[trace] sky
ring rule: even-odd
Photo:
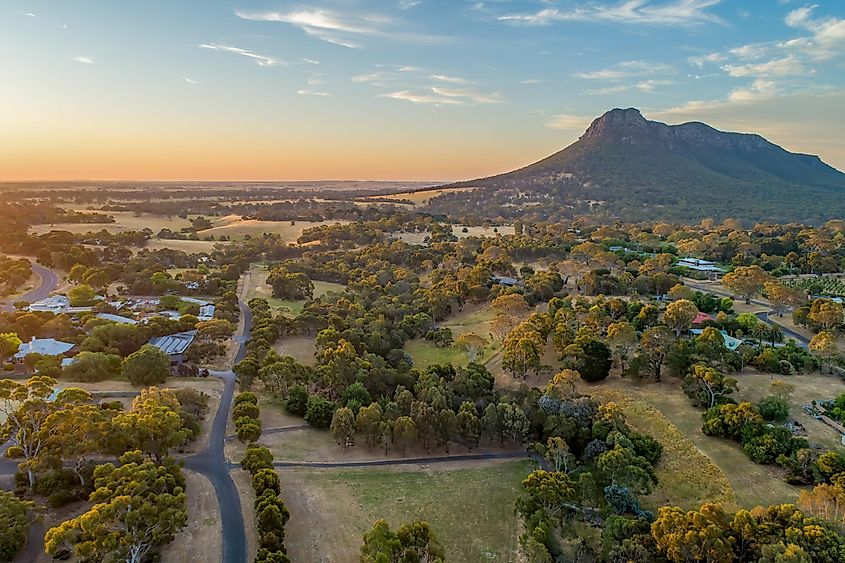
[[[638,107],[647,118],[673,123],[702,120],[720,129],[758,133],[789,150],[819,155],[830,164],[845,170],[845,0],[641,0],[319,0],[315,2],[240,0],[146,0],[138,3],[109,0],[4,0],[0,5],[0,180],[324,180],[331,179],[445,181],[490,175],[526,165],[573,143],[595,117],[614,107]]]

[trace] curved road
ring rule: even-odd
[[[809,339],[789,328],[769,318],[771,311],[771,305],[765,301],[755,299],[751,299],[751,304],[757,305],[766,308],[766,311],[754,313],[757,318],[766,323],[778,327],[787,336],[796,340],[799,345],[806,349],[809,343]],[[691,288],[696,290],[715,295],[725,297],[735,298],[735,295],[728,292],[718,290],[708,286],[698,284],[689,279],[685,279],[684,283]]]
[[[51,270],[42,266],[30,258],[32,269],[41,279],[41,285],[20,297],[17,301],[24,301],[31,303],[47,298],[56,288],[59,282],[59,276]],[[0,310],[7,312],[13,312],[15,309],[13,303],[9,303],[4,305],[0,306]]]

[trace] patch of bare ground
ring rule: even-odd
[[[237,490],[240,501],[247,543],[247,560],[252,561],[256,556],[258,549],[257,524],[256,522],[254,505],[255,501],[255,492],[253,488],[250,472],[240,469],[233,469],[230,474]],[[286,525],[286,530],[290,530],[290,522]],[[291,558],[291,561],[299,561],[299,559]]]
[[[187,526],[177,534],[173,542],[164,547],[161,552],[161,563],[179,563],[191,561],[210,563],[222,561],[222,528],[220,511],[216,493],[210,480],[202,474],[185,470],[188,517]]]

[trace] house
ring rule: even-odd
[[[694,326],[699,326],[703,323],[707,321],[714,321],[713,317],[708,314],[700,311],[691,324]]]
[[[690,270],[708,273],[724,273],[724,269],[718,266],[713,262],[705,260],[688,257],[686,258],[679,259],[676,265],[690,269]]]
[[[130,318],[118,315],[106,313],[99,313],[95,317],[105,320],[113,322],[120,324],[124,324],[135,325],[139,322]]]
[[[13,360],[18,363],[22,362],[27,355],[34,354],[39,354],[43,356],[62,356],[72,349],[75,345],[71,343],[62,342],[51,338],[45,339],[38,339],[34,337],[28,342],[22,342],[19,347],[18,352],[13,356]]]
[[[29,305],[28,310],[35,312],[50,312],[58,315],[70,306],[70,302],[67,296],[61,295],[56,295],[35,302]]]
[[[491,280],[492,284],[497,285],[501,285],[509,287],[520,285],[520,283],[518,279],[512,277],[497,275],[492,275]]]
[[[201,321],[207,321],[213,319],[216,308],[214,304],[209,304],[207,305],[200,306],[198,318]]]
[[[181,365],[184,361],[184,356],[186,352],[191,345],[196,335],[197,330],[190,331],[154,338],[149,341],[149,344],[158,348],[170,356],[171,365]]]
[[[725,330],[721,330],[720,333],[723,338],[725,347],[731,351],[736,351],[737,349],[743,342],[742,340],[735,338],[729,335]],[[701,334],[704,331],[701,329],[691,329],[690,333],[697,336]]]

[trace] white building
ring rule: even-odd
[[[45,356],[62,356],[76,346],[72,343],[61,342],[51,338],[47,339],[37,339],[34,337],[28,342],[22,342],[19,347],[18,351],[13,358],[15,362],[22,362],[25,357],[30,354],[39,354]]]
[[[56,314],[62,313],[66,309],[70,307],[70,301],[65,295],[55,295],[35,302],[29,305],[28,310],[35,312],[50,312]]]

